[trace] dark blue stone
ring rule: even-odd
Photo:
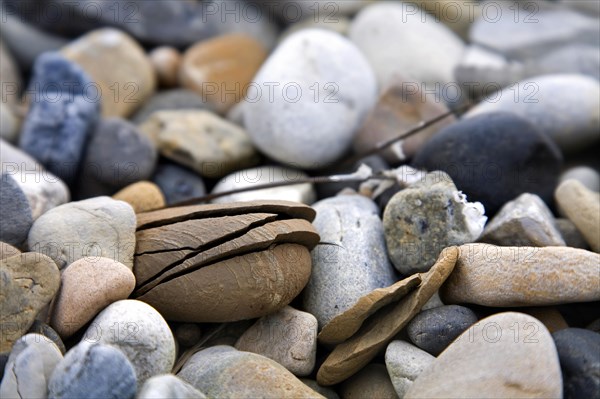
[[[34,157],[50,171],[68,183],[72,183],[76,176],[89,133],[99,117],[100,111],[99,97],[85,94],[92,83],[90,79],[80,67],[56,53],[43,53],[35,62],[30,95],[31,101],[29,113],[25,119],[20,140],[20,147]]]
[[[11,176],[7,174],[2,174],[0,180],[0,222],[2,226],[0,229],[0,241],[19,247],[27,238],[27,236],[33,222],[31,209],[27,198],[15,179]]]
[[[206,194],[204,182],[200,176],[195,173],[188,170],[173,163],[167,162],[161,162],[157,167],[152,181],[159,186],[165,197],[166,201],[169,205],[197,197],[203,196]]]

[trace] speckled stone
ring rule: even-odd
[[[48,397],[48,383],[55,368],[63,358],[61,353],[54,343],[49,339],[39,334],[27,334],[15,342],[7,362],[4,375],[0,384],[0,397],[5,398],[44,398]]]
[[[446,303],[470,303],[494,307],[539,306],[600,300],[600,255],[592,252],[574,248],[564,247],[500,247],[487,244],[467,244],[460,247],[460,254],[454,271],[440,291],[441,298]]]
[[[370,364],[360,371],[355,375],[340,385],[340,396],[344,399],[374,398],[389,399],[397,399],[398,397],[385,366],[381,364]]]
[[[114,199],[123,201],[129,203],[136,213],[145,212],[162,208],[166,205],[164,197],[159,187],[154,183],[146,181],[141,181],[130,185],[129,185],[113,195]]]
[[[576,226],[588,243],[593,251],[600,252],[600,193],[591,191],[578,181],[572,179],[562,182],[556,189],[555,196],[557,203],[566,215]]]
[[[432,172],[419,182],[395,194],[387,205],[383,215],[383,222],[388,252],[391,260],[398,271],[407,276],[419,272],[425,272],[434,264],[442,250],[448,247],[475,241],[481,233],[486,219],[483,207],[480,203],[470,203],[458,190],[448,175],[442,172]]]
[[[268,156],[289,166],[304,169],[322,168],[331,164],[341,157],[350,146],[352,139],[367,113],[376,101],[376,82],[372,70],[358,48],[346,38],[334,32],[316,29],[306,29],[293,34],[280,44],[265,62],[253,80],[254,84],[249,87],[244,108],[244,124],[255,145]],[[272,82],[279,84],[273,87]]]
[[[202,196],[206,194],[206,190],[204,182],[199,175],[183,167],[168,161],[164,161],[159,163],[152,178],[153,182],[158,185],[165,198],[167,204],[170,205],[193,198]]]
[[[558,355],[551,335],[541,322],[530,316],[513,312],[507,312],[494,315],[482,320],[466,331],[457,339],[416,378],[404,398],[459,397],[511,397],[548,398],[562,397],[562,380]]]
[[[137,388],[134,368],[123,352],[113,346],[89,342],[84,340],[69,351],[55,369],[48,384],[48,393],[50,398],[64,399],[90,397],[97,398],[116,398],[130,399],[134,397]]]
[[[2,173],[0,177],[0,217],[2,221],[2,228],[0,231],[0,240],[9,244],[16,246],[21,246],[26,240],[33,223],[31,209],[26,196],[15,179],[10,175]]]
[[[180,399],[206,399],[206,396],[191,385],[172,374],[164,374],[162,375],[154,376],[147,380],[141,388],[137,396],[138,399],[157,399],[161,398]]]
[[[536,195],[524,193],[512,201],[506,203],[487,225],[479,241],[502,246],[532,246],[536,247],[551,246],[566,246],[565,242],[555,223],[555,219],[552,213],[545,203]]]
[[[252,353],[239,351],[229,346],[219,345],[202,350],[194,354],[185,364],[177,376],[189,383],[209,397],[254,397],[290,399],[297,398],[321,398],[323,397],[304,384],[285,368],[274,361],[263,356]]]
[[[435,360],[435,357],[408,342],[397,340],[391,342],[388,346],[385,353],[385,359],[386,367],[396,392],[399,397],[403,397],[419,374]]]
[[[135,278],[131,270],[127,266],[108,258],[97,257],[79,259],[68,266],[61,275],[61,288],[54,302],[52,315],[50,323],[63,338],[68,338],[91,320],[104,308],[114,302],[128,298],[135,286]]]
[[[408,335],[411,341],[420,348],[435,356],[437,356],[457,337],[478,320],[474,312],[464,306],[452,305],[448,305],[423,311],[416,316],[407,326]]]
[[[220,180],[213,189],[212,194],[259,185],[280,182],[287,182],[308,177],[304,172],[294,169],[275,166],[263,166],[259,167],[236,171]],[[264,200],[284,200],[304,203],[311,205],[316,199],[316,194],[313,185],[309,183],[250,191],[219,197],[211,201],[213,203],[222,203],[243,201]]]
[[[113,345],[122,350],[133,365],[136,373],[138,385],[142,385],[149,378],[156,375],[170,372],[175,362],[175,341],[169,326],[160,314],[153,308],[145,303],[135,300],[121,300],[111,304],[100,313],[93,321],[85,334],[84,339],[90,341]]]
[[[321,328],[335,317],[354,305],[359,298],[377,288],[387,287],[396,281],[393,269],[387,258],[382,225],[377,206],[368,198],[356,195],[349,195],[330,198],[314,203],[313,208],[317,211],[317,216],[313,223],[321,238],[321,243],[311,252],[313,267],[309,282],[304,292],[304,308],[316,317]]]
[[[89,257],[93,258],[104,257],[119,261],[131,269],[133,265],[133,255],[135,248],[135,237],[136,219],[134,211],[129,204],[106,197],[97,197],[91,199],[64,204],[50,210],[37,219],[29,232],[28,243],[30,250],[43,253],[53,258],[61,270],[78,259]]]
[[[241,336],[235,344],[235,348],[239,350],[256,353],[267,357],[277,362],[297,376],[306,376],[311,373],[315,365],[317,345],[317,319],[309,313],[296,310],[289,306],[286,307],[275,313],[261,318]]]

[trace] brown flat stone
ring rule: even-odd
[[[388,287],[376,289],[360,298],[353,307],[332,319],[329,323],[324,326],[318,336],[319,342],[323,344],[335,345],[340,343],[351,337],[361,326],[366,319],[385,306],[400,300],[421,283],[421,278],[419,274],[415,274]]]
[[[439,288],[448,277],[454,268],[458,255],[458,247],[448,247],[440,255],[437,261],[428,272],[420,274],[421,282],[420,286],[396,304],[389,305],[389,309],[383,309],[367,321],[354,336],[336,347],[322,365],[317,374],[317,380],[320,385],[333,385],[345,380],[367,365],[420,310]]]

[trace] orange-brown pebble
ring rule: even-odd
[[[144,212],[161,208],[165,206],[165,199],[160,189],[156,184],[146,181],[143,181],[134,183],[124,188],[112,196],[114,199],[124,201],[130,204],[136,213]]]

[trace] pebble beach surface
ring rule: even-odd
[[[600,56],[600,6],[597,1],[541,0],[522,2],[507,0],[341,0],[43,1],[3,0],[0,11],[0,398],[114,399],[255,398],[531,398],[600,399]]]

